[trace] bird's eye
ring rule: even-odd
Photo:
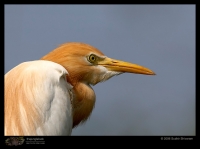
[[[88,57],[88,61],[92,63],[94,63],[96,60],[96,56],[93,54],[92,54]]]

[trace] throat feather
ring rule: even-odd
[[[73,108],[73,127],[75,127],[79,124],[85,122],[89,117],[94,107],[95,103],[95,98],[96,98],[95,94],[93,90],[89,85],[83,83],[79,83],[74,86],[73,89]]]

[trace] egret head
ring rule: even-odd
[[[133,73],[149,75],[154,75],[155,73],[149,69],[139,65],[131,63],[113,59],[106,56],[100,51],[94,47],[84,43],[80,43],[72,42],[71,43],[67,43],[60,46],[42,58],[43,59],[50,60],[60,64],[66,68],[69,73],[69,75],[72,85],[74,85],[78,82],[83,82],[87,84],[91,84],[94,85],[100,82],[105,81],[114,76],[123,73],[127,72],[128,73]]]

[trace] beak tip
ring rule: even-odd
[[[149,75],[156,75],[156,73],[152,71],[151,72],[150,70]]]

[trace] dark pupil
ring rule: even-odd
[[[95,56],[90,57],[92,58],[92,60],[96,59],[93,57]]]

